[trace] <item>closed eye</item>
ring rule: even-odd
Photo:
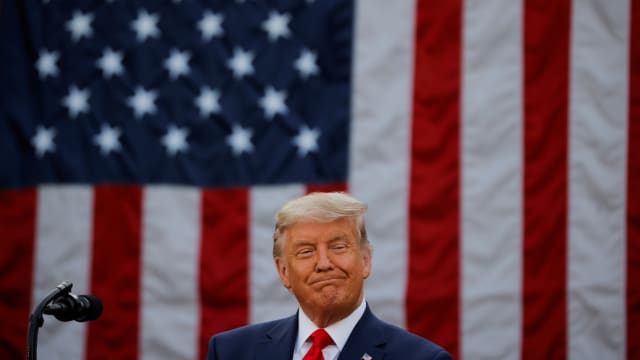
[[[338,244],[334,244],[331,248],[336,251],[343,251],[347,249],[349,247],[345,244],[340,243]]]
[[[296,252],[296,256],[301,257],[306,257],[311,256],[314,252],[314,250],[310,248],[303,248]]]

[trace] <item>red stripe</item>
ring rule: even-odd
[[[568,114],[570,15],[570,0],[549,1],[541,0],[525,0],[524,95],[524,217],[523,262],[523,312],[522,359],[566,358],[567,354],[567,278],[567,218]]]
[[[35,189],[28,189],[24,190],[0,190],[0,326],[0,359],[26,359],[26,352],[28,321],[31,309],[34,244],[36,229],[37,194]]]
[[[460,273],[460,237],[459,228],[460,196],[459,150],[460,138],[460,108],[462,9],[462,2],[449,0],[423,0],[418,2],[416,28],[413,110],[412,148],[409,211],[409,255],[408,284],[406,296],[406,311],[408,330],[426,337],[445,347],[456,359],[460,353],[459,333],[460,329],[459,301]]]
[[[333,183],[331,184],[310,184],[306,186],[306,193],[308,194],[314,192],[348,192],[347,183]]]
[[[627,296],[627,359],[640,359],[640,1],[631,1],[631,27],[629,82],[629,117],[627,199]]]
[[[99,321],[89,322],[86,353],[88,359],[102,359],[108,353],[110,358],[129,359],[137,358],[139,350],[140,285],[141,249],[142,191],[138,186],[97,186],[94,191],[92,260],[91,267],[91,293],[97,296],[103,301],[104,311]]]
[[[199,285],[200,284],[201,318],[200,328],[199,359],[205,358],[208,340],[214,334],[243,325],[248,322],[249,276],[248,246],[249,228],[249,196],[246,189],[223,189],[221,190],[204,190],[202,196],[202,229]]]

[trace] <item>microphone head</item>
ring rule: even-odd
[[[82,315],[77,318],[76,321],[82,322],[95,320],[100,317],[103,311],[103,306],[102,302],[98,297],[91,295],[80,295],[79,298],[82,299],[83,304],[83,308]]]
[[[57,299],[52,303],[47,306],[44,310],[45,315],[46,314],[54,315],[59,321],[63,321],[65,322],[74,320],[80,322],[95,320],[102,314],[103,306],[100,299],[91,295],[77,295],[69,293],[64,296]]]

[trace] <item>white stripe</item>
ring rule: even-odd
[[[299,184],[290,186],[252,187],[250,194],[250,308],[250,322],[254,323],[272,320],[292,315],[297,310],[298,306],[293,294],[288,292],[281,284],[272,255],[273,243],[272,239],[276,213],[284,203],[305,193],[305,188]]]
[[[521,334],[522,196],[522,11],[521,1],[505,0],[467,0],[464,5],[463,85],[461,134],[462,138],[462,239],[461,244],[462,286],[461,292],[462,332],[461,345],[462,359],[518,359],[520,354]]]
[[[573,2],[570,99],[569,180],[569,292],[568,296],[569,314],[569,359],[625,359],[625,212],[627,120],[629,19],[630,5],[628,0],[606,1],[586,0]]]
[[[88,186],[42,186],[38,193],[37,228],[35,251],[35,264],[33,306],[37,304],[54,288],[65,279],[73,283],[72,293],[87,294],[89,290],[89,282],[91,251],[93,194]],[[85,355],[86,323],[71,322],[63,323],[50,316],[45,316],[45,322],[39,333],[38,353],[45,358],[52,356],[61,359],[83,359]]]
[[[194,188],[170,186],[151,186],[144,191],[143,222],[141,313],[141,359],[195,359],[197,355],[199,320],[200,316],[199,307],[198,278],[200,243],[201,199],[200,192]]]
[[[401,326],[405,324],[404,296],[406,291],[408,234],[407,223],[408,209],[409,160],[411,113],[415,1],[359,0],[357,4],[355,34],[352,112],[352,123],[350,145],[349,189],[354,196],[368,203],[367,230],[374,249],[372,274],[367,282],[366,297],[375,313],[383,319]]]

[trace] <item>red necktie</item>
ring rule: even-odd
[[[303,360],[324,360],[322,349],[329,345],[333,343],[333,341],[328,333],[323,329],[318,329],[312,333],[309,338],[312,342],[312,346],[303,358]]]

